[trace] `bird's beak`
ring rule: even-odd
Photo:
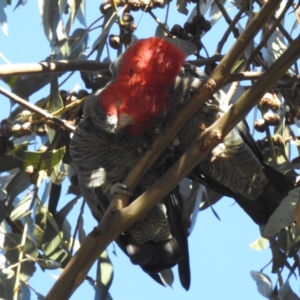
[[[125,114],[121,114],[118,116],[118,120],[117,125],[115,131],[116,132],[117,132],[121,129],[127,126],[129,126],[133,124],[133,120],[132,116]]]

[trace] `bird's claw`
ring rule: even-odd
[[[114,196],[114,194],[121,194],[129,196],[132,196],[132,193],[125,184],[120,183],[116,183],[111,186],[110,191],[111,196]]]

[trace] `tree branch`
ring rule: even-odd
[[[52,73],[61,73],[71,71],[97,71],[109,68],[109,63],[101,63],[97,61],[79,60],[61,60],[63,61],[49,62],[32,63],[22,64],[12,64],[0,65],[0,78],[8,77],[13,76],[28,75],[32,75]]]
[[[36,114],[40,115],[46,119],[51,121],[59,126],[60,126],[66,129],[71,132],[75,131],[75,127],[68,123],[60,119],[53,116],[52,114],[48,113],[42,109],[35,105],[31,103],[8,91],[3,88],[0,87],[0,94],[2,94],[10,99],[15,102],[31,111],[36,113]]]

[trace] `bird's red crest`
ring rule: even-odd
[[[169,94],[169,90],[180,71],[186,56],[181,50],[171,43],[164,39],[153,37],[152,38],[139,40],[124,53],[122,59],[122,63],[117,77],[115,83],[108,86],[100,96],[100,102],[107,114],[126,114],[132,117],[133,121],[133,125],[129,128],[132,135],[138,135],[146,131],[152,123],[153,120],[164,110]]]

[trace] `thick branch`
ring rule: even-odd
[[[45,299],[67,299],[80,284],[84,279],[88,271],[94,262],[105,249],[108,244],[137,221],[160,200],[157,198],[151,198],[153,194],[159,194],[159,197],[166,194],[193,168],[190,161],[184,158],[181,163],[186,160],[187,164],[184,168],[183,173],[178,172],[178,163],[168,173],[172,172],[172,180],[165,180],[166,176],[163,177],[165,185],[161,187],[161,180],[151,187],[152,188],[127,207],[128,199],[122,195],[116,195],[110,204],[99,226],[92,231],[83,243],[81,247],[68,264],[59,278],[48,294]],[[154,142],[150,150],[145,153],[137,164],[129,173],[124,182],[130,189],[134,189],[140,180],[145,174],[168,144],[170,143],[176,134],[190,117],[201,107],[211,94],[220,89],[225,82],[235,61],[241,56],[247,46],[267,19],[273,14],[281,0],[274,0],[267,3],[253,19],[249,24],[247,28],[240,36],[235,44],[212,74],[211,79],[200,86],[199,93],[195,94],[166,127],[163,134],[159,136]],[[193,155],[199,157],[199,149],[192,148]],[[208,154],[211,147],[208,147],[205,151],[201,150],[202,154]],[[211,131],[205,131],[205,136],[212,135]],[[150,201],[144,201],[146,195],[147,200],[151,194]],[[162,189],[160,191],[156,190],[157,186]]]
[[[72,132],[75,130],[75,127],[68,123],[60,119],[53,116],[52,114],[48,113],[44,110],[33,104],[6,90],[0,87],[0,94],[2,94],[10,99],[16,103],[17,103],[26,108],[30,111],[34,112],[39,115],[40,115],[46,119],[51,121],[59,126],[60,126]]]
[[[101,63],[97,61],[77,60],[61,60],[63,61],[49,62],[32,63],[22,64],[12,64],[0,65],[0,78],[12,76],[27,75],[32,75],[52,73],[59,73],[71,71],[98,71],[104,69],[108,69],[109,65],[108,63]]]

